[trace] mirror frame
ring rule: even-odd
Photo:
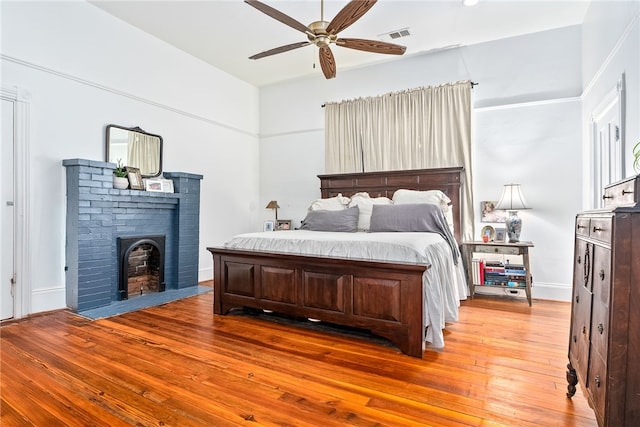
[[[157,174],[142,174],[142,178],[150,178],[159,176],[162,174],[163,166],[163,140],[162,136],[144,131],[141,127],[126,127],[118,125],[112,124],[106,125],[106,134],[105,145],[106,149],[105,156],[107,162],[110,162],[110,137],[111,129],[115,128],[127,131],[134,132],[158,138],[160,142],[159,153],[159,170]],[[138,165],[132,165],[124,164],[124,166],[139,167]]]

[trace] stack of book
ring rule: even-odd
[[[524,265],[514,264],[504,264],[501,262],[472,259],[472,272],[473,284],[477,285],[515,287],[526,287],[526,270]]]

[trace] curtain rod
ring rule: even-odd
[[[475,86],[479,85],[479,83],[471,81],[472,82],[470,82],[472,90]],[[326,104],[322,104],[321,107],[321,108],[325,108]]]

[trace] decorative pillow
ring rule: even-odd
[[[359,210],[358,226],[358,230],[363,231],[368,231],[370,226],[370,222],[373,206],[376,204],[383,204],[387,205],[392,203],[390,199],[386,197],[371,198],[367,192],[361,192],[353,195],[349,204],[349,207],[358,206]]]
[[[353,232],[357,231],[359,211],[359,207],[355,206],[350,208],[339,210],[312,210],[308,212],[299,229],[304,230],[339,232]]]
[[[451,201],[450,199],[446,194],[439,190],[429,190],[423,191],[403,189],[399,189],[394,192],[393,199],[393,204],[408,204],[427,203],[439,205],[442,210],[448,225],[452,233],[454,233],[453,211],[450,205]]]
[[[350,200],[348,197],[344,197],[340,192],[337,196],[331,198],[319,199],[314,200],[311,204],[308,209],[309,211],[320,210],[342,210],[346,209],[348,205]]]

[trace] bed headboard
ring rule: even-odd
[[[381,196],[392,198],[394,193],[397,189],[426,190],[441,190],[451,199],[453,211],[455,238],[460,243],[461,229],[461,188],[462,167],[451,167],[449,168],[425,169],[336,174],[318,175],[321,185],[321,198],[335,197],[339,192],[344,196],[351,196],[358,192],[368,192],[372,198]]]

